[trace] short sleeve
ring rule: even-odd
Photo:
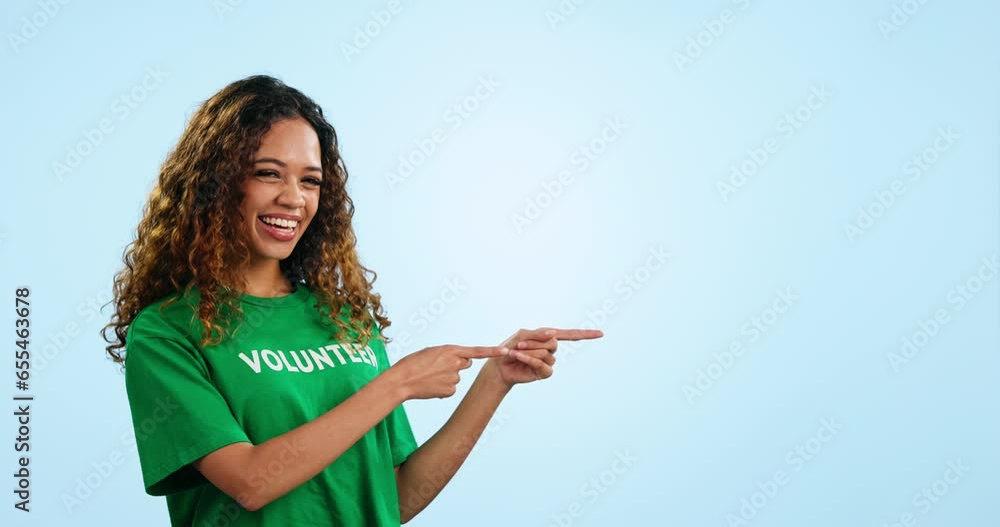
[[[418,447],[405,407],[401,404],[386,416],[385,422],[388,433],[393,466],[397,466],[403,463]],[[372,340],[371,348],[375,351],[380,373],[390,367],[386,350],[382,340]],[[375,335],[380,334],[376,328]]]
[[[418,448],[408,417],[402,404],[401,404],[386,417],[386,423],[390,441],[391,451],[393,466],[397,466],[401,464]]]
[[[226,401],[211,380],[203,356],[180,334],[172,335],[163,324],[147,322],[140,314],[130,326],[126,342],[125,382],[145,490],[149,495],[162,496],[190,489],[208,482],[190,463],[226,445],[238,442],[249,442],[248,437],[233,415]]]

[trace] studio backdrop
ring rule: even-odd
[[[271,75],[315,99],[337,131],[346,168],[361,262],[379,274],[374,285],[393,324],[386,330],[390,362],[438,344],[496,345],[521,327],[597,328],[604,338],[560,345],[552,377],[512,388],[456,476],[410,526],[435,526],[987,526],[996,525],[1000,434],[998,279],[1000,46],[997,3],[988,1],[889,0],[832,2],[779,0],[649,1],[562,0],[486,2],[188,0],[177,2],[18,0],[3,3],[4,208],[0,220],[4,348],[0,410],[2,526],[169,525],[165,499],[145,494],[122,370],[108,359],[101,330],[114,313],[112,285],[162,165],[197,107],[228,83],[253,74]],[[427,441],[447,421],[483,363],[475,362],[452,397],[405,402],[417,442]]]

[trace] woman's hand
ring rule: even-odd
[[[547,378],[552,375],[555,358],[554,354],[560,340],[583,340],[603,337],[603,332],[599,330],[542,328],[533,330],[521,329],[502,343],[500,346],[510,349],[510,354],[490,358],[486,366],[493,366],[499,379],[507,388],[519,383],[525,383]]]
[[[445,398],[455,394],[460,379],[459,371],[471,367],[472,359],[493,357],[498,358],[509,351],[503,346],[475,346],[441,345],[426,348],[408,355],[401,359],[390,368],[401,389],[405,399]]]

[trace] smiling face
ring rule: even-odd
[[[322,178],[320,142],[312,126],[302,118],[276,121],[263,137],[254,158],[252,173],[241,184],[244,196],[241,208],[251,249],[253,266],[276,264],[290,255],[316,213],[318,205]]]

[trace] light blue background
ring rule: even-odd
[[[343,140],[362,262],[374,269],[393,325],[387,335],[409,341],[390,349],[394,358],[433,344],[496,344],[520,327],[577,327],[594,319],[605,338],[561,350],[553,378],[515,388],[455,480],[410,526],[729,525],[779,469],[788,477],[746,523],[751,525],[884,526],[912,513],[915,526],[997,526],[998,412],[998,289],[995,275],[960,308],[948,296],[998,253],[998,11],[996,2],[929,0],[886,38],[879,27],[903,1],[584,2],[554,24],[546,16],[559,2],[409,2],[355,55],[342,51],[388,2],[245,2],[220,12],[221,2],[69,2],[23,43],[10,41],[41,8],[37,1],[4,2],[4,207],[0,221],[3,293],[11,303],[15,286],[32,288],[32,513],[16,512],[10,491],[3,491],[0,522],[5,525],[167,525],[165,501],[144,495],[135,448],[123,440],[131,426],[121,373],[108,361],[98,332],[111,314],[92,308],[109,300],[111,283],[162,161],[199,103],[233,80],[258,72],[277,76],[319,101]],[[406,402],[419,441],[424,441],[443,424],[472,380],[471,369],[452,399]],[[446,138],[403,183],[390,189],[384,176],[439,126]],[[725,200],[716,186],[771,137],[780,147]],[[52,168],[105,117],[115,126],[70,173],[58,178]],[[897,180],[906,190],[853,242],[843,230]],[[889,358],[940,309],[949,318],[908,362],[894,370]],[[13,402],[0,409],[2,489],[14,485]],[[500,85],[455,129],[444,115],[490,75]],[[950,126],[958,137],[915,182],[903,169]],[[520,233],[512,221],[565,170],[574,177]],[[627,127],[584,170],[574,161],[614,117]],[[944,477],[950,461],[969,467],[931,507],[915,505],[914,496]],[[808,102],[813,87],[832,93],[789,138],[778,121]],[[167,74],[126,116],[118,98],[142,83],[148,67]],[[418,322],[419,308],[438,307],[449,279],[465,289],[431,321]],[[87,476],[100,483],[78,507],[63,505]],[[682,69],[676,59],[700,33],[707,46]],[[766,311],[784,289],[799,297],[776,318]],[[756,340],[744,326],[762,315],[773,323]],[[655,247],[671,254],[665,265],[646,259]],[[14,384],[12,359],[4,358],[3,385]],[[817,431],[831,417],[841,427],[833,437]],[[796,446],[813,447],[810,461],[797,462]],[[723,355],[734,340],[745,345],[739,358]],[[105,478],[94,465],[121,460]],[[702,396],[685,396],[701,376]],[[7,310],[1,324],[12,329],[15,315]],[[614,462],[618,453],[635,459],[627,466]],[[641,287],[626,286],[626,275],[642,279]],[[610,300],[613,313],[595,314]]]

